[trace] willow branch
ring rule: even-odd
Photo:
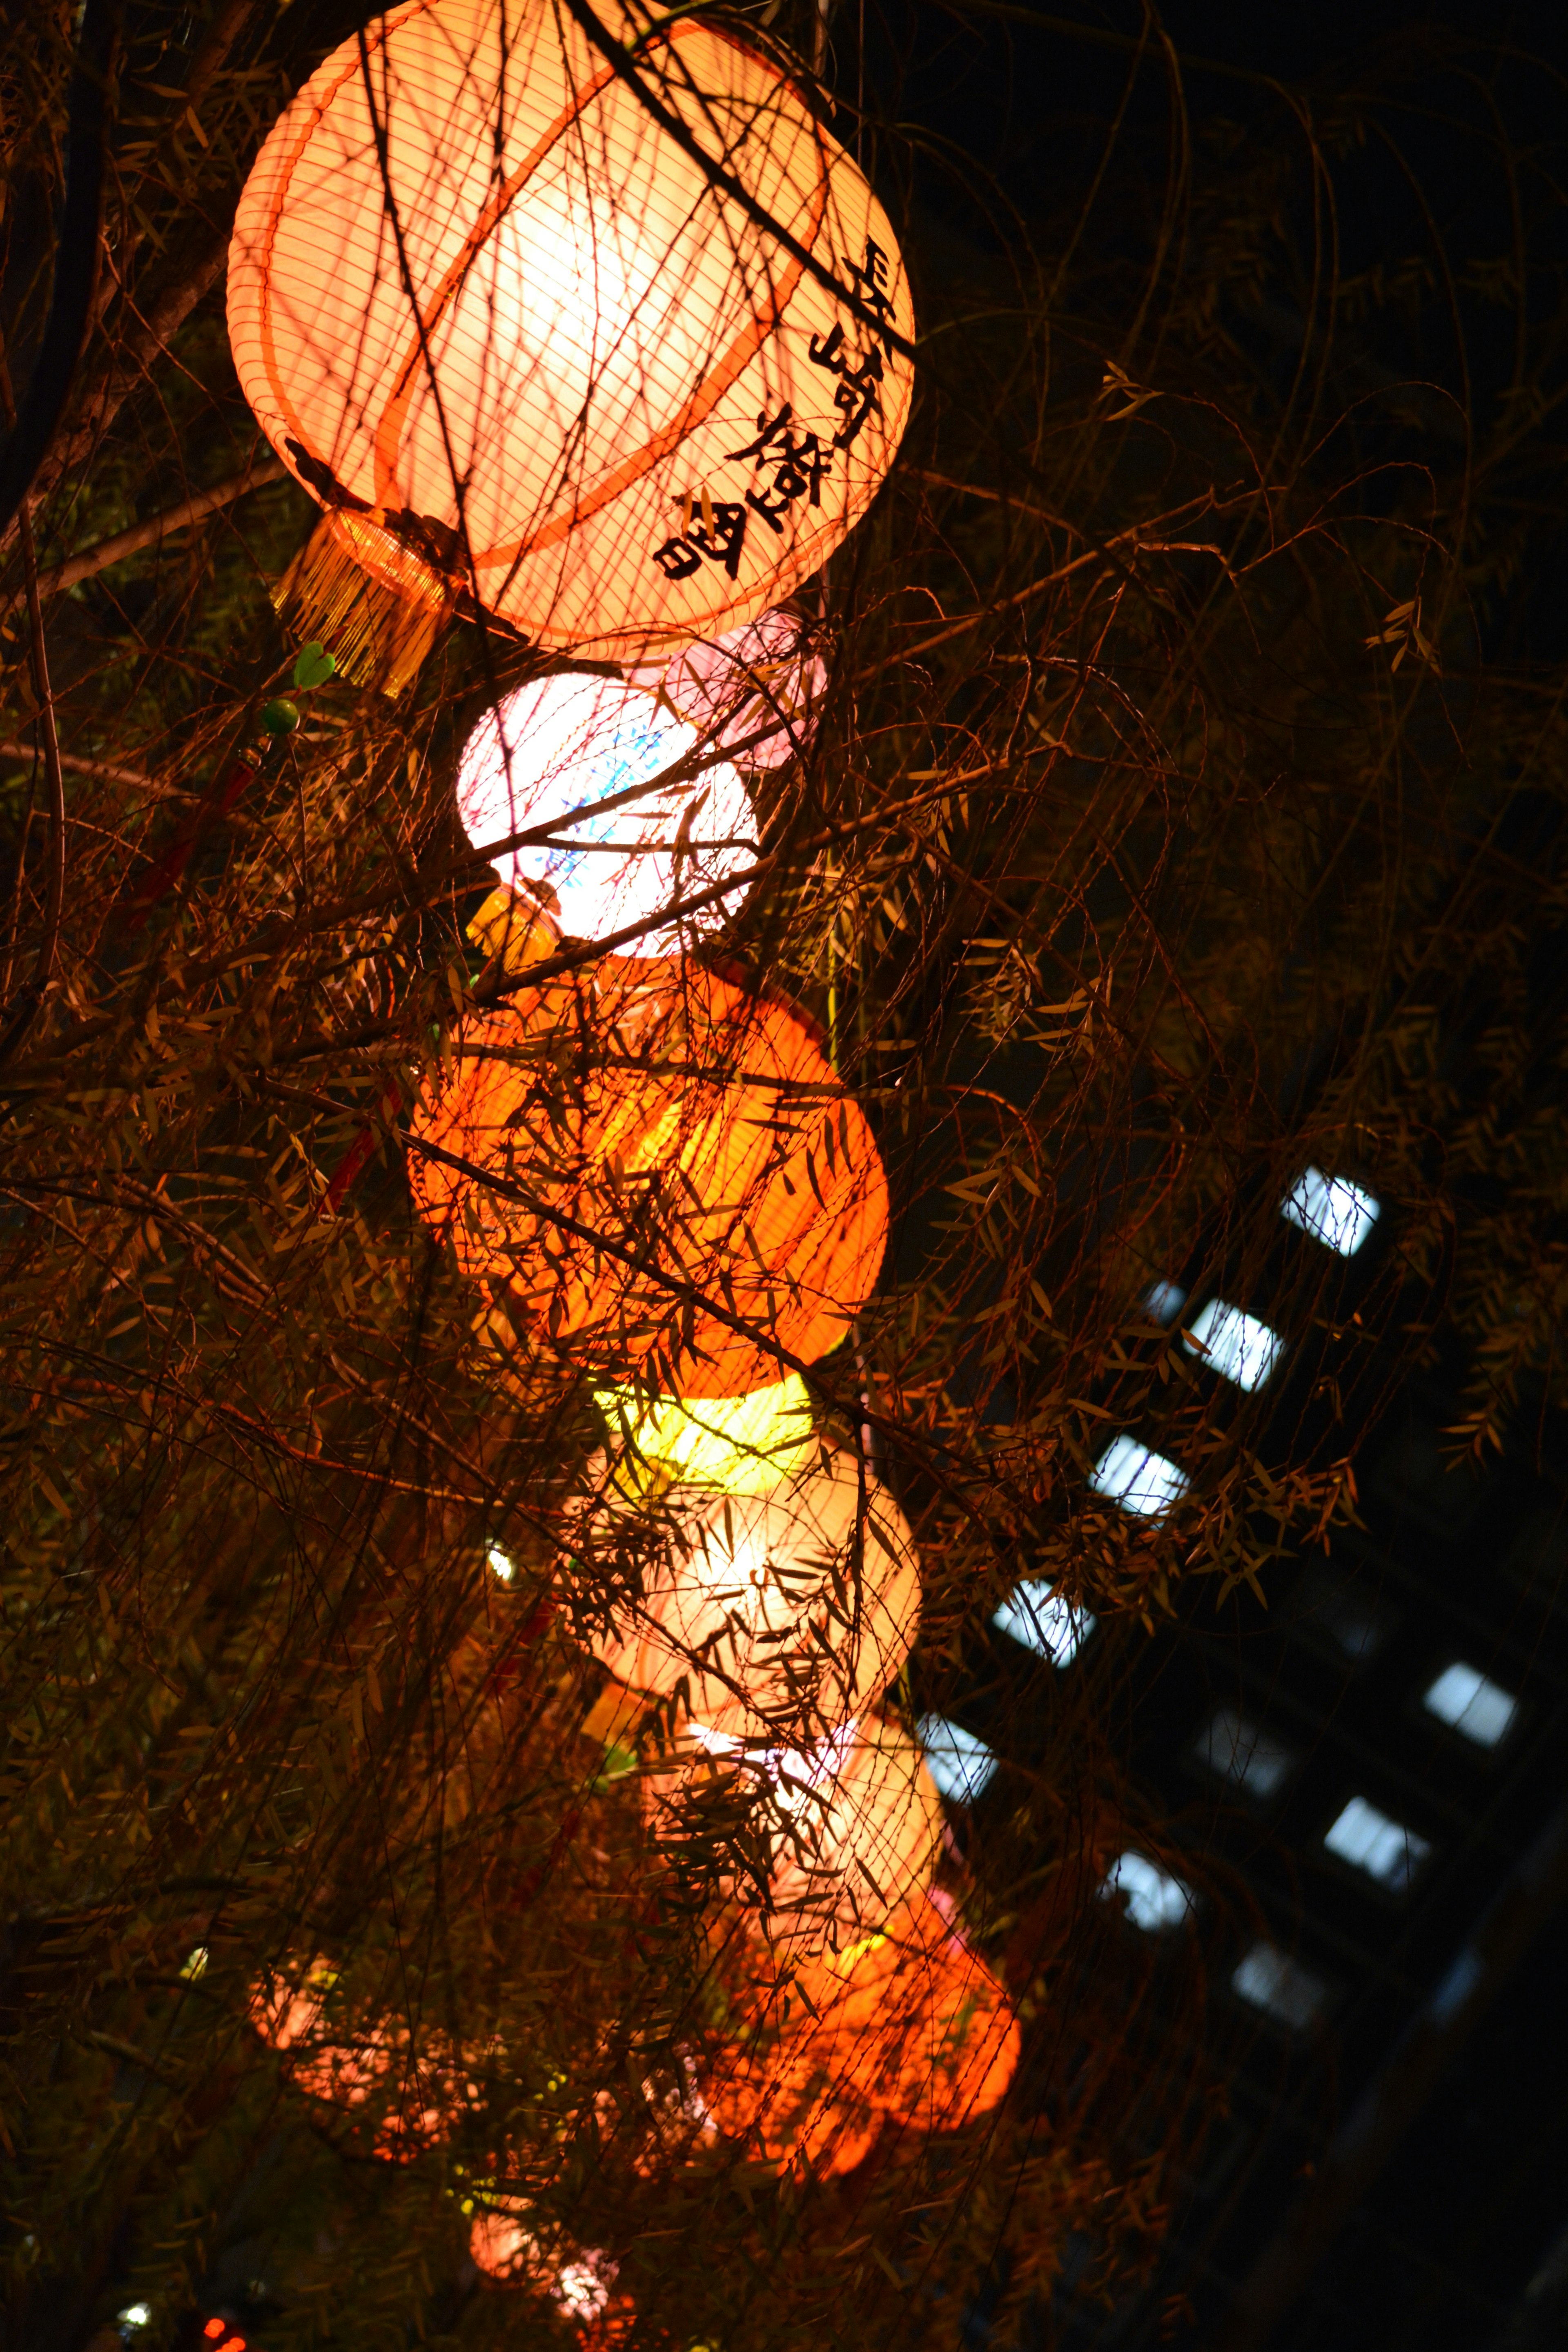
[[[51,595],[94,576],[132,554],[154,544],[242,498],[251,490],[289,478],[282,462],[269,455],[255,457],[243,469],[157,515],[92,544],[37,577],[40,596]]]

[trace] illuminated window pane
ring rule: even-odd
[[[996,1755],[981,1740],[958,1724],[932,1716],[921,1717],[916,1727],[930,1774],[940,1793],[953,1802],[971,1803],[978,1797],[998,1769]]]
[[[1121,1903],[1127,1917],[1145,1934],[1163,1933],[1182,1924],[1192,1909],[1191,1890],[1181,1881],[1166,1872],[1143,1854],[1131,1849],[1122,1853],[1102,1882],[1099,1891],[1101,1900]]]
[[[1206,1726],[1198,1741],[1198,1755],[1210,1770],[1258,1801],[1267,1801],[1277,1794],[1288,1778],[1296,1761],[1294,1752],[1267,1731],[1229,1707],[1218,1709]]]
[[[1518,1702],[1510,1693],[1468,1664],[1458,1662],[1446,1668],[1425,1694],[1424,1705],[1436,1717],[1479,1746],[1495,1748],[1508,1733],[1518,1713]]]
[[[1380,1204],[1373,1195],[1343,1178],[1329,1178],[1314,1167],[1307,1170],[1280,1205],[1283,1217],[1342,1256],[1353,1255],[1368,1237],[1379,1213]]]
[[[1210,1368],[1247,1391],[1258,1389],[1266,1381],[1284,1347],[1284,1341],[1267,1324],[1218,1298],[1207,1303],[1183,1340],[1189,1352],[1201,1356]]]
[[[1115,1438],[1100,1456],[1089,1478],[1091,1489],[1135,1515],[1154,1517],[1167,1509],[1187,1491],[1191,1482],[1177,1465],[1125,1433]]]
[[[1363,1870],[1380,1884],[1397,1893],[1405,1893],[1418,1868],[1432,1852],[1429,1842],[1404,1825],[1394,1821],[1359,1795],[1350,1801],[1325,1836],[1326,1848],[1342,1860]]]
[[[1306,2032],[1319,2020],[1327,2000],[1327,1989],[1321,1978],[1264,1939],[1254,1944],[1232,1973],[1232,1987],[1239,1997],[1295,2032]]]
[[[1045,1579],[1022,1581],[994,1614],[993,1625],[1060,1669],[1069,1664],[1094,1629],[1097,1620],[1086,1610],[1071,1606]]]
[[[1180,1286],[1169,1280],[1160,1280],[1151,1285],[1142,1296],[1142,1304],[1152,1318],[1163,1326],[1168,1326],[1174,1321],[1186,1301],[1187,1292]]]

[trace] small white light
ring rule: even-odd
[[[1141,1853],[1131,1849],[1121,1855],[1100,1886],[1100,1898],[1108,1902],[1122,1898],[1127,1917],[1143,1933],[1163,1933],[1184,1923],[1193,1908],[1191,1889]]]
[[[932,1716],[921,1717],[916,1727],[929,1772],[940,1793],[952,1802],[973,1803],[997,1769],[997,1757],[984,1742],[958,1724]]]
[[[1518,1702],[1509,1692],[1468,1664],[1456,1662],[1444,1670],[1424,1695],[1424,1706],[1442,1722],[1482,1748],[1498,1747],[1511,1727],[1518,1712]]]
[[[1232,1708],[1217,1709],[1198,1740],[1198,1754],[1208,1769],[1232,1784],[1242,1788],[1247,1795],[1266,1802],[1279,1792],[1295,1764],[1295,1755],[1286,1745]]]
[[[144,2302],[137,2302],[124,2308],[118,2314],[118,2326],[138,2331],[149,2326],[153,2316],[151,2306]]]
[[[1152,1319],[1166,1328],[1174,1321],[1186,1301],[1187,1293],[1180,1285],[1168,1280],[1159,1280],[1149,1286],[1142,1295],[1142,1304]]]
[[[510,1582],[515,1576],[515,1567],[510,1557],[498,1548],[493,1546],[487,1550],[487,1563],[490,1571],[500,1582]]]
[[[1406,1892],[1415,1874],[1432,1851],[1429,1841],[1389,1817],[1361,1796],[1351,1798],[1323,1840],[1327,1850],[1394,1892]]]
[[[1201,1356],[1210,1368],[1248,1392],[1258,1388],[1268,1380],[1285,1343],[1267,1324],[1217,1297],[1207,1302],[1182,1342],[1190,1353]]]
[[[196,1946],[188,1956],[179,1972],[182,1979],[190,1982],[196,1982],[205,1975],[209,1962],[210,1956],[207,1947]]]
[[[1381,1211],[1375,1197],[1344,1178],[1330,1178],[1315,1168],[1309,1167],[1281,1203],[1281,1215],[1343,1257],[1353,1255],[1365,1242]]]
[[[992,1622],[998,1629],[1059,1669],[1069,1664],[1094,1629],[1097,1620],[1089,1611],[1070,1605],[1045,1579],[1022,1581],[994,1612]]]
[[[1321,2015],[1328,1990],[1319,1977],[1265,1939],[1256,1942],[1233,1971],[1232,1988],[1239,1997],[1295,2032],[1307,2032]]]
[[[1088,1480],[1091,1489],[1135,1516],[1159,1517],[1188,1491],[1190,1479],[1176,1465],[1124,1433],[1114,1439],[1100,1456]]]

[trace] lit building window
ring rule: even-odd
[[[1177,1465],[1125,1433],[1115,1438],[1100,1456],[1089,1476],[1090,1489],[1137,1516],[1159,1517],[1187,1492],[1191,1481]]]
[[[1294,2032],[1307,2032],[1321,2019],[1327,1999],[1327,1987],[1316,1974],[1264,1939],[1253,1945],[1234,1970],[1231,1979],[1233,1990],[1244,2000]]]
[[[1468,1664],[1457,1662],[1446,1668],[1424,1695],[1424,1706],[1444,1724],[1481,1747],[1495,1748],[1510,1729],[1518,1712],[1518,1702],[1509,1692]]]
[[[501,1582],[510,1582],[514,1579],[515,1566],[511,1559],[497,1547],[491,1545],[487,1551],[487,1563],[491,1573]]]
[[[1210,1368],[1246,1391],[1255,1391],[1267,1381],[1283,1349],[1284,1342],[1266,1323],[1218,1298],[1208,1301],[1182,1341],[1189,1352],[1201,1356]]]
[[[1142,1304],[1152,1319],[1166,1328],[1174,1321],[1186,1301],[1187,1293],[1182,1286],[1169,1280],[1159,1280],[1151,1285],[1142,1295]]]
[[[1129,1920],[1143,1933],[1159,1934],[1178,1927],[1188,1917],[1193,1906],[1190,1888],[1140,1853],[1130,1849],[1121,1855],[1098,1889],[1102,1901],[1121,1903]]]
[[[1281,1215],[1345,1258],[1354,1255],[1365,1242],[1378,1216],[1380,1204],[1373,1195],[1346,1179],[1328,1177],[1315,1168],[1308,1168],[1281,1204]]]
[[[971,1803],[980,1795],[997,1769],[997,1756],[981,1739],[957,1724],[932,1715],[921,1717],[915,1730],[924,1753],[927,1769],[941,1795],[953,1802]]]
[[[1022,1581],[994,1612],[992,1622],[996,1628],[1060,1669],[1069,1664],[1094,1629],[1097,1620],[1089,1611],[1070,1604],[1045,1579]]]
[[[1217,1710],[1200,1735],[1196,1751],[1208,1769],[1261,1802],[1272,1800],[1287,1780],[1296,1762],[1295,1753],[1268,1732],[1227,1706]]]
[[[1396,1893],[1405,1892],[1416,1872],[1432,1851],[1428,1840],[1392,1819],[1361,1796],[1352,1798],[1324,1837],[1325,1848],[1340,1859],[1362,1870],[1378,1883]]]

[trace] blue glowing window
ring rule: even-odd
[[[1069,1664],[1096,1626],[1096,1618],[1086,1610],[1068,1603],[1045,1579],[1022,1581],[994,1612],[992,1622],[999,1630],[1060,1669]]]
[[[1189,1352],[1201,1356],[1209,1367],[1247,1391],[1257,1390],[1268,1380],[1285,1345],[1282,1339],[1268,1325],[1217,1297],[1205,1305],[1182,1342]]]
[[[1281,1204],[1281,1213],[1286,1219],[1345,1258],[1354,1255],[1367,1239],[1378,1216],[1381,1205],[1372,1194],[1344,1178],[1330,1178],[1315,1168],[1308,1168]]]
[[[933,1716],[921,1717],[915,1728],[930,1774],[941,1795],[956,1803],[973,1803],[989,1782],[997,1769],[997,1756],[985,1743],[956,1723]]]

